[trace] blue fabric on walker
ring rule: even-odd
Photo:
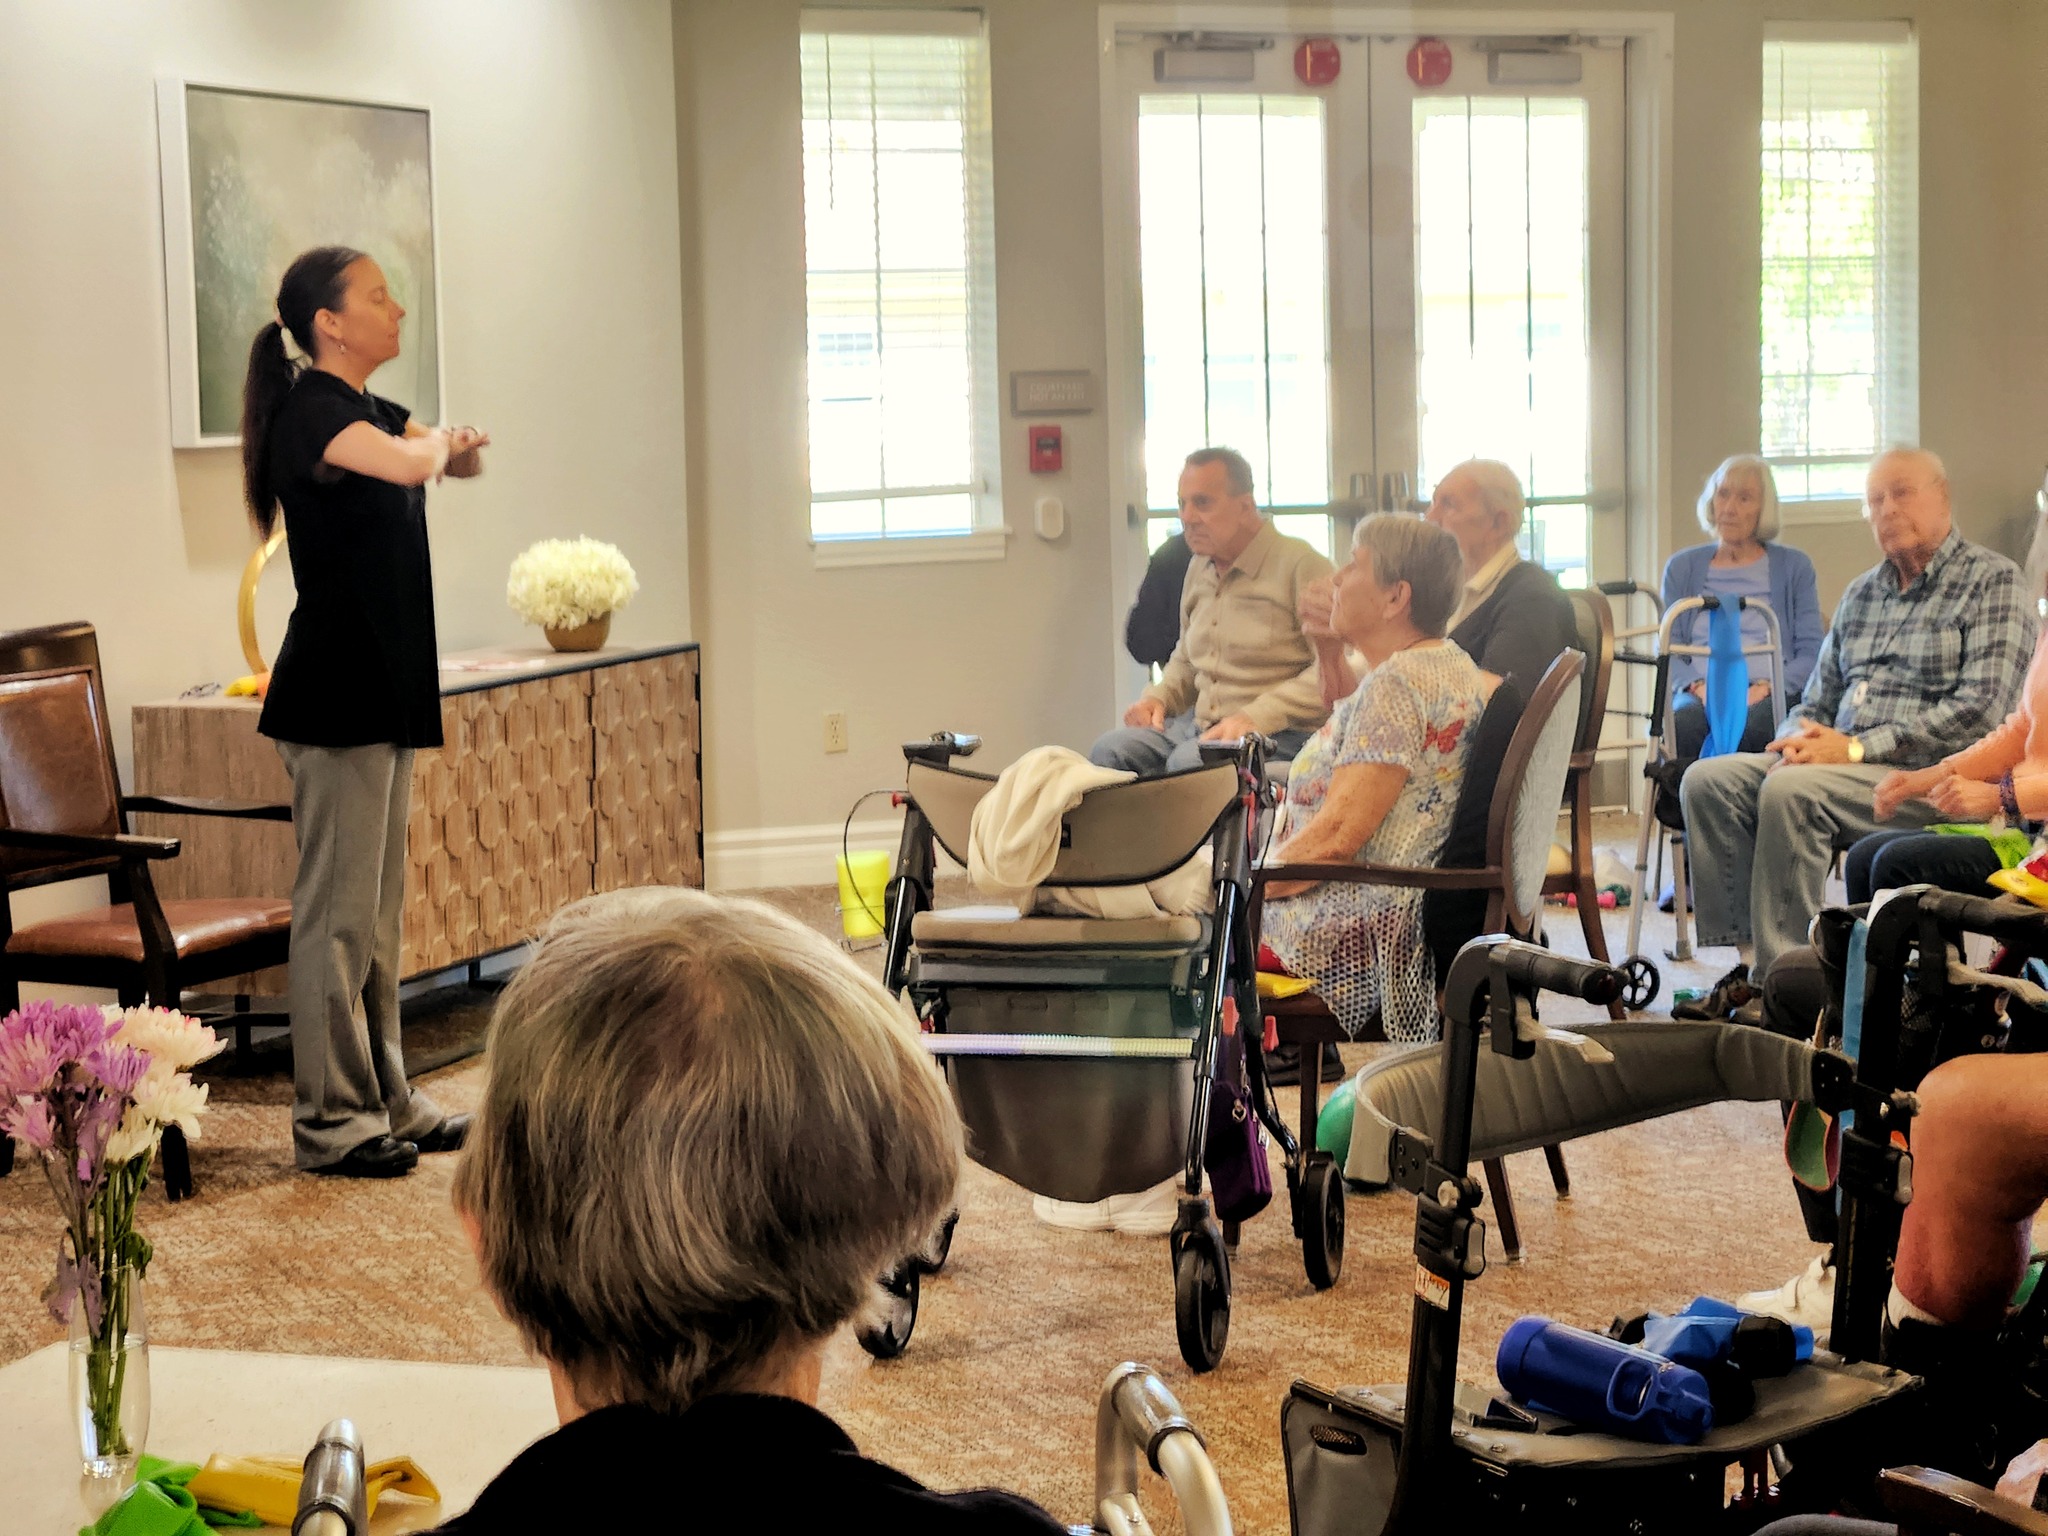
[[[1704,759],[1737,751],[1747,723],[1749,674],[1743,647],[1739,612],[1733,603],[1723,600],[1709,612],[1709,655],[1707,663],[1704,700],[1708,731],[1700,754]]]

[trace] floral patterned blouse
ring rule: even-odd
[[[1398,764],[1409,769],[1407,780],[1377,830],[1354,857],[1357,861],[1427,867],[1435,862],[1451,828],[1473,732],[1484,709],[1483,673],[1460,647],[1448,642],[1397,652],[1367,675],[1293,760],[1277,846],[1298,833],[1321,809],[1336,769],[1356,764]],[[1390,1041],[1425,1041],[1437,1038],[1436,977],[1422,931],[1422,891],[1393,887],[1325,882],[1297,896],[1268,901],[1264,909],[1261,940],[1297,975],[1311,980],[1349,1035],[1359,1035],[1377,1018]]]

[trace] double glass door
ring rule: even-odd
[[[1422,509],[1441,474],[1465,457],[1499,458],[1520,474],[1532,506],[1523,548],[1573,586],[1626,574],[1623,345],[1623,47],[1513,39],[1336,38],[1337,76],[1317,86],[1298,79],[1293,35],[1172,36],[1131,31],[1117,40],[1118,119],[1128,128],[1128,175],[1107,182],[1112,249],[1128,250],[1118,386],[1124,429],[1116,460],[1127,517],[1116,564],[1118,598],[1127,602],[1147,554],[1176,529],[1176,482],[1184,455],[1205,443],[1237,447],[1253,465],[1257,495],[1282,528],[1336,553],[1356,518],[1373,510]]]

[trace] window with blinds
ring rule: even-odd
[[[979,13],[936,11],[805,11],[801,50],[808,333],[808,416],[812,538],[818,542],[962,534],[999,522],[989,94],[984,30]]]
[[[1773,466],[1781,499],[1792,502],[1861,499],[1866,463],[1883,448],[1915,442],[1918,430],[1917,185],[1917,51],[1904,25],[1842,29],[1783,25],[1768,30],[1763,54],[1761,371],[1763,455]]]

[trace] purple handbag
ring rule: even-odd
[[[1246,1079],[1244,1040],[1233,1002],[1226,1000],[1226,1030],[1219,1043],[1217,1071],[1210,1100],[1204,1163],[1210,1180],[1212,1201],[1218,1220],[1239,1224],[1259,1214],[1273,1199],[1273,1183],[1265,1132],[1254,1110]]]

